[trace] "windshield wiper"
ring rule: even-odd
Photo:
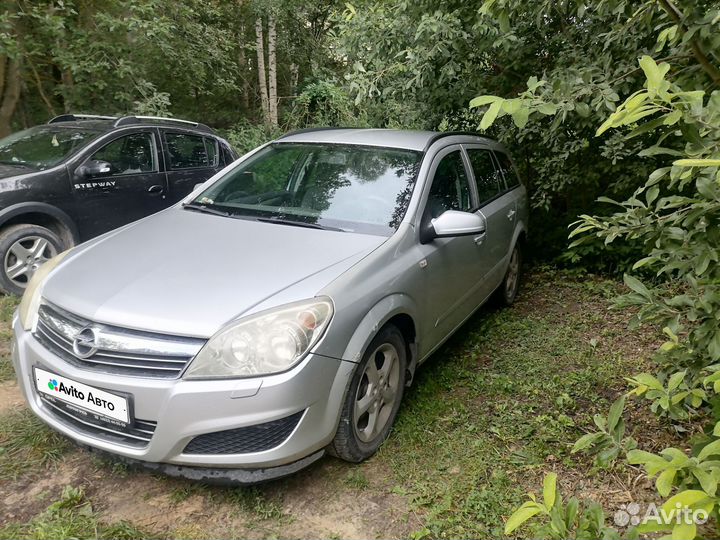
[[[185,209],[192,210],[204,213],[226,217],[232,215],[228,212],[211,208],[206,205],[193,203],[185,203],[181,206]]]
[[[255,219],[260,222],[271,223],[275,223],[283,225],[294,226],[300,227],[334,231],[345,232],[343,229],[334,227],[324,226],[319,224],[285,219],[279,218],[269,218],[259,217]]]

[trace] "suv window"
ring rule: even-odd
[[[479,205],[482,205],[497,195],[504,190],[504,184],[499,172],[495,167],[491,152],[484,149],[472,149],[467,149],[468,156],[474,173],[479,199]]]
[[[181,133],[166,133],[165,138],[170,156],[170,167],[173,169],[180,169],[206,167],[216,167],[218,163],[218,158],[219,154],[216,140],[196,135],[185,134]]]
[[[454,210],[469,211],[472,207],[469,183],[465,168],[460,150],[456,150],[442,158],[436,169],[428,198],[427,207],[432,218],[436,218],[447,210]]]
[[[114,140],[93,154],[92,160],[104,161],[110,163],[110,175],[123,175],[157,171],[157,162],[153,135],[149,133],[135,133]]]
[[[496,156],[499,162],[500,168],[504,176],[507,185],[507,189],[511,189],[517,187],[520,183],[519,177],[508,156],[502,152],[495,152]]]

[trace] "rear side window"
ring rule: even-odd
[[[170,157],[170,165],[172,169],[180,169],[206,167],[217,167],[219,154],[216,140],[200,136],[180,133],[166,133],[165,137]]]
[[[498,159],[502,173],[503,173],[508,190],[514,188],[520,185],[519,177],[508,156],[503,152],[496,152],[495,154]]]
[[[454,151],[442,158],[436,169],[427,203],[431,217],[436,218],[447,210],[469,211],[471,207],[470,186],[460,150]]]
[[[496,168],[490,151],[483,149],[467,149],[468,156],[473,170],[477,187],[480,207],[486,202],[495,197],[504,190],[504,184],[499,172]]]

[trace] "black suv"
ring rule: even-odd
[[[178,119],[140,116],[115,117],[67,114],[52,119],[46,124],[18,132],[0,140],[0,273],[0,289],[10,293],[21,294],[29,279],[42,262],[73,245],[163,209],[189,194],[195,185],[204,181],[237,158],[237,154],[226,141],[205,125]]]

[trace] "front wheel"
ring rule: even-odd
[[[29,281],[40,266],[63,250],[63,242],[55,233],[45,227],[29,224],[19,224],[10,226],[0,232],[0,256],[3,263],[2,272],[0,272],[0,289],[5,292],[17,295],[22,295]]]
[[[386,325],[371,342],[356,370],[347,391],[338,429],[329,449],[332,454],[346,461],[358,463],[373,455],[388,436],[396,417],[404,391],[407,360],[405,341],[400,331],[393,325]]]

